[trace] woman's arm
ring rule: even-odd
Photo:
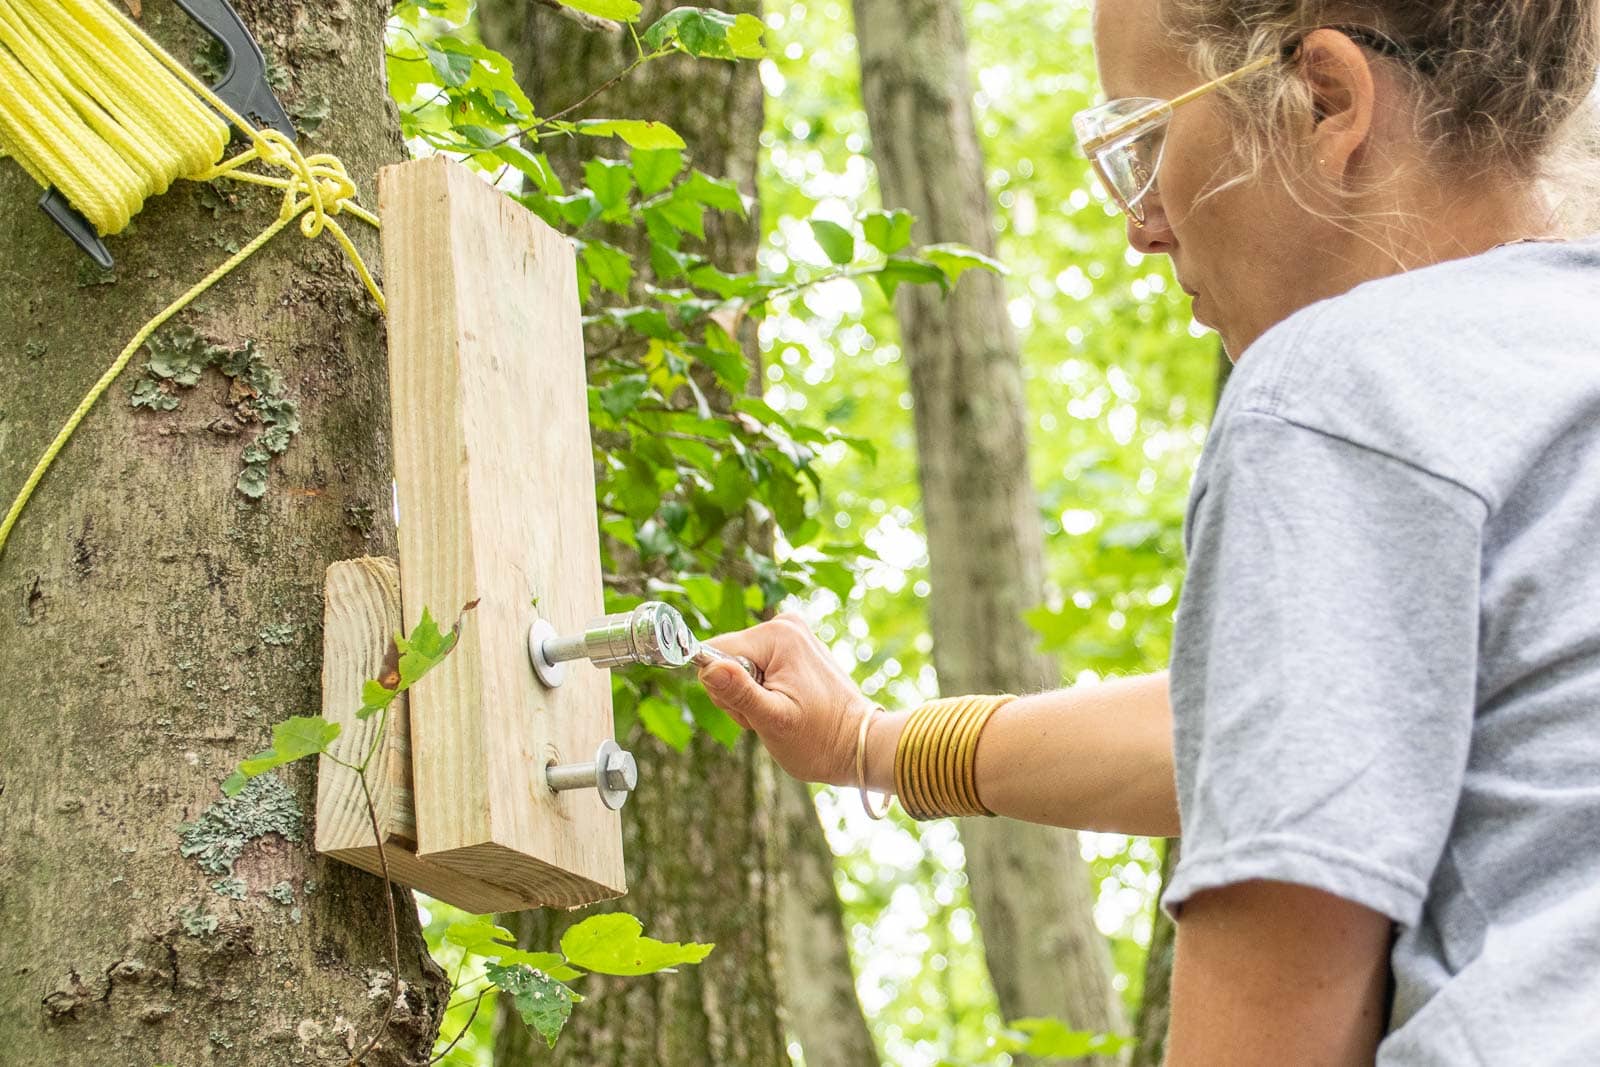
[[[1163,672],[1018,698],[996,712],[983,731],[976,755],[976,785],[983,803],[998,814],[1049,825],[1154,836],[1175,836],[1178,830],[1167,675]],[[719,650],[751,658],[766,674],[763,688],[734,666],[718,663],[703,669],[700,676],[713,700],[743,726],[754,730],[781,766],[797,778],[841,785],[855,785],[855,749],[861,718],[873,708],[798,614],[785,616],[712,641]],[[875,717],[868,736],[867,781],[875,789],[892,792],[894,751],[909,712],[896,712]]]
[[[1385,915],[1322,890],[1278,881],[1250,880],[1200,892],[1184,903],[1177,938],[1171,989],[1171,1019],[1166,1067],[1280,1067],[1371,1067],[1383,1029],[1392,923]]]
[[[976,754],[975,784],[983,804],[998,815],[1055,826],[1149,836],[1178,836],[1178,826],[1167,675],[1165,671],[1021,697],[1001,707],[983,728]],[[876,717],[868,736],[867,781],[873,789],[892,792],[894,751],[910,712],[897,712]]]

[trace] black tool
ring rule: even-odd
[[[265,60],[258,44],[227,0],[175,0],[196,22],[221,44],[227,57],[227,70],[213,88],[217,96],[237,113],[257,126],[275,128],[293,141],[298,136],[295,126],[267,81]],[[114,264],[113,258],[94,228],[60,191],[52,187],[46,189],[39,202],[40,208],[88,255],[103,269],[110,270]]]

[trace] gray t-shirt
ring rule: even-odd
[[[1178,608],[1171,674],[1183,855],[1164,900],[1170,912],[1200,890],[1263,878],[1317,887],[1394,919],[1392,1027],[1377,1052],[1381,1067],[1600,1064],[1600,238],[1577,242],[1521,244],[1375,281],[1300,311],[1266,333],[1239,361],[1202,454],[1184,523],[1189,572]]]

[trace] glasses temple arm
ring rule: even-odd
[[[1280,57],[1268,55],[1260,58],[1228,74],[1190,90],[1150,111],[1134,115],[1083,144],[1085,152],[1091,152],[1158,115],[1168,115],[1185,104],[1277,62]]]

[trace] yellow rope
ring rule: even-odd
[[[382,311],[386,308],[383,295],[356,247],[333,216],[346,212],[376,227],[378,218],[354,202],[357,191],[342,163],[330,154],[303,155],[293,141],[274,129],[257,130],[106,0],[0,0],[0,153],[12,155],[37,182],[58,187],[103,235],[120,231],[148,197],[162,192],[178,177],[207,181],[223,177],[279,189],[283,191],[278,220],[143,325],[78,405],[35,466],[0,525],[0,552],[39,482],[89,411],[154,331],[222,279],[296,219],[305,238],[331,233]],[[227,127],[200,103],[203,99],[251,140],[252,148],[216,164],[227,143]],[[281,177],[241,169],[254,161],[290,172]]]

